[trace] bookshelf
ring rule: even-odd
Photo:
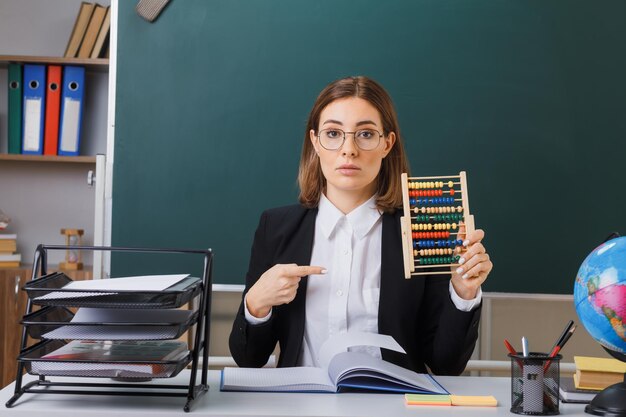
[[[85,230],[85,244],[95,243],[95,221],[97,216],[96,191],[98,187],[88,184],[89,171],[103,173],[105,163],[96,157],[107,153],[109,76],[109,58],[63,58],[81,4],[81,0],[66,0],[60,3],[37,0],[26,2],[18,0],[6,0],[3,4],[3,12],[0,16],[0,34],[11,41],[0,44],[0,186],[3,196],[0,207],[13,220],[5,232],[18,234],[18,252],[28,260],[38,243],[63,243],[60,228],[80,228]],[[80,66],[85,68],[85,84],[79,156],[59,156],[8,154],[8,70],[11,63],[70,66]],[[13,34],[27,24],[30,30],[16,38]],[[42,209],[42,201],[49,202],[49,210]],[[92,264],[93,260],[85,258],[85,263]],[[56,263],[63,259],[50,259]],[[109,0],[100,3],[108,6]]]
[[[0,68],[7,68],[9,63],[34,64],[57,65],[71,65],[84,66],[87,71],[108,72],[109,59],[105,58],[97,58],[93,59],[89,58],[71,58],[55,57],[39,56],[17,55],[0,55]]]
[[[96,154],[105,154],[106,148],[108,105],[108,79],[109,59],[93,59],[69,58],[49,56],[17,55],[0,55],[0,78],[8,72],[8,64],[77,65],[85,67],[86,72],[81,149],[80,156],[63,156],[7,154],[7,125],[0,126],[0,186],[3,191],[3,200],[0,207],[12,220],[7,233],[18,234],[18,251],[23,257],[30,257],[38,243],[61,243],[60,228],[80,228],[86,231],[85,240],[87,244],[94,243],[95,203],[95,188],[91,188],[87,183],[89,171],[98,172]],[[0,84],[0,100],[6,106],[8,91],[7,82]],[[57,201],[42,217],[40,201]],[[8,115],[8,108],[0,106],[0,114]],[[93,259],[85,259],[86,263],[93,264]],[[51,262],[59,262],[63,259],[52,259]]]
[[[47,162],[58,163],[81,164],[96,164],[96,156],[61,156],[39,155],[34,155],[0,154],[0,161],[9,161],[32,162]]]

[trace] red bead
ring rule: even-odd
[[[452,197],[455,193],[455,191],[452,187],[449,192]]]

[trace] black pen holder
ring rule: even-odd
[[[511,361],[511,413],[526,415],[554,415],[559,414],[559,380],[561,355],[550,356],[544,353],[531,352],[527,357],[520,354],[509,354]]]

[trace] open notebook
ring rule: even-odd
[[[410,393],[449,394],[432,376],[414,372],[364,353],[345,351],[352,346],[375,346],[405,353],[399,344],[390,336],[367,333],[347,333],[331,338],[325,342],[320,351],[320,367],[257,368],[225,368],[222,372],[221,391],[273,391],[296,392],[339,392],[349,390],[360,390]]]

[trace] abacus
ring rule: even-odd
[[[405,173],[401,175],[404,214],[401,218],[401,222],[405,278],[411,278],[411,276],[437,274],[450,274],[450,267],[458,266],[459,254],[457,248],[463,249],[463,240],[459,238],[460,223],[464,223],[466,234],[474,230],[474,220],[469,210],[466,173],[462,170],[458,175],[430,177],[410,177]],[[440,270],[444,266],[448,266],[447,270]]]

